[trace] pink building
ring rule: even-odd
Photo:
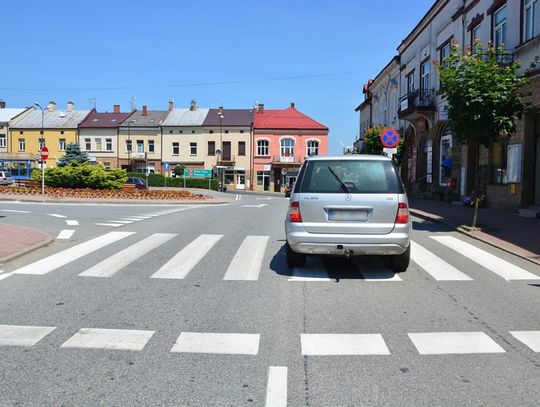
[[[254,181],[255,189],[278,192],[283,191],[284,186],[295,181],[300,167],[306,157],[314,155],[326,155],[328,151],[328,128],[297,110],[292,102],[290,107],[282,110],[265,110],[263,104],[259,104],[254,114],[253,143],[253,171],[256,177]]]

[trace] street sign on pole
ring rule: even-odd
[[[48,148],[45,146],[43,146],[40,151],[41,159],[46,161],[49,155]]]
[[[163,169],[165,170],[169,170],[170,168],[170,163],[163,163]]]
[[[380,137],[379,137],[382,144],[385,148],[392,148],[397,147],[400,141],[400,136],[398,132],[394,129],[392,128],[386,128],[381,132]]]

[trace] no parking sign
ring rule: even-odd
[[[400,136],[398,132],[394,129],[392,128],[387,128],[382,131],[382,132],[380,136],[380,140],[382,144],[385,148],[396,148],[400,141]]]

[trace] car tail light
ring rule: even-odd
[[[291,222],[302,222],[302,219],[300,211],[300,207],[299,202],[295,201],[296,202],[291,202],[288,213],[288,220]]]
[[[409,214],[408,205],[405,203],[399,203],[398,209],[395,221],[396,224],[407,224],[409,221]]]

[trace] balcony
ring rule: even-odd
[[[297,165],[301,164],[302,161],[300,156],[295,156],[291,154],[285,154],[281,155],[277,155],[273,156],[272,164],[277,165],[286,165],[288,164]]]
[[[400,103],[398,113],[399,118],[401,119],[410,121],[427,114],[431,114],[436,111],[435,98],[435,91],[432,89],[419,89],[421,90],[416,90],[400,98]]]
[[[219,157],[218,164],[219,165],[234,165],[236,157],[234,156],[236,155],[226,154],[222,155],[224,156]]]

